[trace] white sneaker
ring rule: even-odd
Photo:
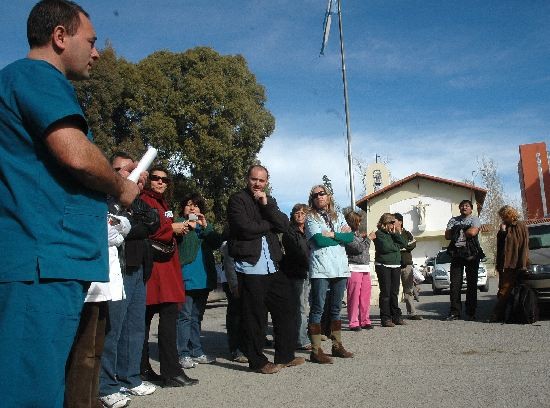
[[[179,361],[179,362],[182,367],[182,368],[187,369],[196,367],[196,364],[191,357],[187,356],[185,357],[181,357]]]
[[[131,400],[129,397],[119,392],[104,396],[98,398],[102,403],[104,407],[109,408],[121,408],[126,407],[130,404]]]
[[[216,359],[203,354],[204,355],[202,355],[198,357],[192,357],[192,361],[199,364],[210,364],[216,362]]]
[[[132,388],[128,389],[124,387],[121,388],[121,391],[135,396],[142,396],[149,395],[155,392],[156,388],[154,385],[146,381],[143,381],[140,385]]]

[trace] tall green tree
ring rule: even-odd
[[[123,149],[139,157],[147,145],[154,145],[159,151],[159,160],[176,175],[175,198],[192,189],[203,194],[210,205],[214,216],[220,222],[224,221],[227,201],[230,194],[242,187],[248,166],[253,163],[265,140],[273,132],[275,124],[274,118],[265,106],[266,100],[264,87],[259,84],[242,56],[223,56],[209,47],[199,47],[180,53],[157,51],[135,65],[117,57],[111,46],[102,51],[100,60],[94,68],[91,80],[78,83],[77,90],[98,144],[109,154],[118,149]]]

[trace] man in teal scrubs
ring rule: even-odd
[[[87,13],[75,3],[64,0],[43,0],[35,5],[28,18],[27,33],[30,49],[27,58],[16,61],[0,71],[0,227],[3,237],[0,241],[1,264],[0,269],[0,391],[2,407],[63,407],[65,363],[77,328],[84,297],[90,281],[106,281],[108,277],[106,194],[113,196],[124,206],[129,205],[140,191],[138,186],[115,173],[102,153],[91,141],[91,135],[70,80],[83,80],[89,77],[91,68],[100,55],[95,47],[96,35]]]

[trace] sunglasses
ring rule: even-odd
[[[316,193],[313,193],[311,196],[312,199],[315,199],[319,197],[325,196],[328,194],[324,191],[320,191]]]
[[[163,177],[156,175],[150,175],[149,178],[152,181],[161,181],[166,184],[170,184],[171,180],[171,179],[167,177]]]

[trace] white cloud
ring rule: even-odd
[[[444,130],[432,129],[424,130],[414,133],[409,129],[394,129],[386,133],[357,133],[353,135],[353,143],[354,155],[366,163],[373,162],[376,153],[388,158],[392,178],[397,180],[418,172],[459,181],[473,178],[479,186],[482,181],[479,175],[471,173],[477,170],[479,158],[485,156],[494,160],[504,185],[505,194],[514,200],[519,200],[519,185],[517,172],[518,154],[518,144],[540,141],[540,139],[519,141],[513,130],[509,131],[494,126],[495,117],[484,120],[465,121],[464,126]],[[344,136],[330,140],[312,135],[297,135],[288,129],[277,132],[267,140],[259,156],[262,162],[269,168],[273,193],[282,208],[287,212],[295,202],[306,202],[308,194],[312,186],[322,182],[322,176],[326,174],[331,179],[335,192],[335,196],[340,205],[347,206],[350,200],[346,142]],[[355,175],[356,200],[362,197],[363,189],[361,177]]]

